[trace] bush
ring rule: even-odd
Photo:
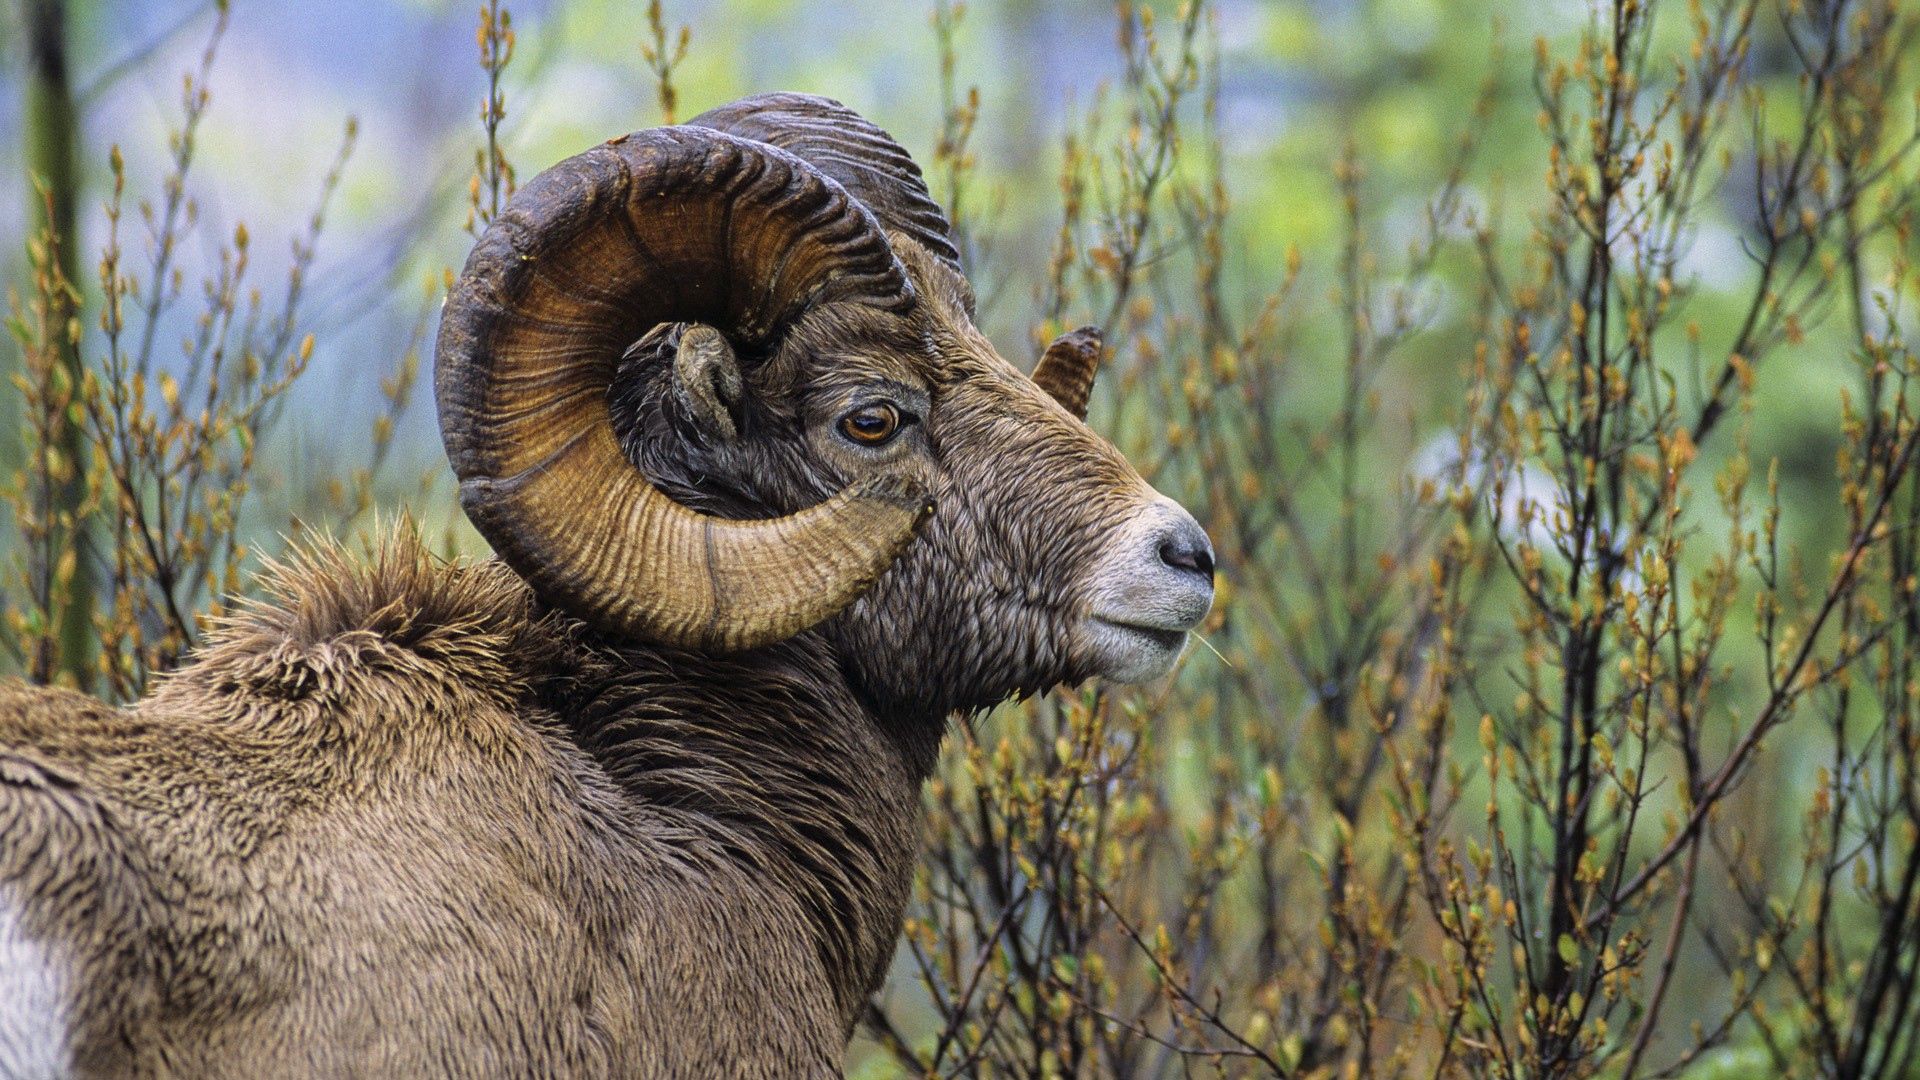
[[[927,849],[892,980],[870,1010],[849,1065],[864,1074],[1397,1076],[1920,1075],[1920,606],[1920,474],[1905,301],[1914,297],[1915,18],[1890,0],[1612,0],[1517,60],[1494,37],[1443,141],[1403,134],[1362,70],[1325,125],[1300,129],[1318,174],[1280,153],[1244,177],[1224,112],[1219,10],[1116,5],[1117,80],[1068,125],[1050,192],[1020,191],[977,159],[977,133],[996,121],[964,79],[967,9],[935,0],[939,133],[923,163],[952,216],[990,328],[1037,346],[1084,321],[1101,326],[1111,357],[1092,414],[1156,484],[1194,509],[1216,541],[1223,578],[1202,648],[1163,687],[1057,693],[962,722],[928,791]],[[122,161],[113,150],[106,248],[84,284],[53,201],[14,300],[23,465],[14,477],[5,619],[19,672],[129,697],[182,657],[292,520],[349,530],[402,492],[379,482],[443,275],[433,274],[411,347],[397,352],[362,464],[336,463],[286,501],[297,518],[242,510],[262,483],[289,490],[260,454],[312,352],[301,287],[325,220],[315,212],[275,305],[249,290],[246,228],[199,221],[188,189],[212,46],[186,88],[161,192],[139,205],[151,241],[138,274],[121,254]],[[507,12],[483,8],[479,32],[485,102],[465,221],[477,232],[513,188],[502,131],[516,38]],[[224,236],[180,363],[156,361],[152,341],[183,293],[172,252],[190,229]],[[664,118],[676,115],[690,43],[653,3],[642,60]],[[355,139],[353,125],[319,185],[324,209]]]

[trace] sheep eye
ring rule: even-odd
[[[901,418],[899,412],[892,404],[876,403],[861,407],[843,416],[838,423],[840,432],[851,441],[867,446],[880,446],[891,440],[899,431]]]

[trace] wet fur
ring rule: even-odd
[[[893,733],[862,709],[819,640],[799,640],[740,661],[607,645],[547,612],[500,566],[436,567],[409,541],[396,540],[369,565],[326,550],[282,574],[275,603],[239,619],[189,667],[132,710],[109,709],[78,695],[9,684],[0,694],[0,881],[26,904],[26,930],[61,962],[60,981],[77,989],[68,1054],[78,1074],[111,1076],[568,1075],[833,1075],[854,1017],[890,955],[914,845],[915,792],[935,747],[925,733]]]
[[[270,601],[235,617],[192,663],[131,709],[16,683],[0,685],[0,895],[19,900],[15,930],[52,962],[45,984],[69,988],[56,1050],[82,1076],[830,1076],[894,946],[918,845],[920,792],[949,715],[1088,674],[1071,638],[1086,601],[1077,573],[1145,488],[1117,453],[985,346],[964,314],[964,280],[897,239],[923,300],[908,318],[853,307],[810,312],[775,356],[751,358],[740,438],[714,445],[675,410],[666,368],[641,349],[617,382],[612,399],[631,457],[678,499],[739,517],[785,513],[836,490],[860,464],[818,437],[818,418],[876,380],[917,387],[931,408],[901,452],[934,490],[940,509],[908,553],[849,611],[785,643],[732,658],[606,641],[546,608],[502,565],[439,566],[403,535],[366,560],[321,547],[273,574]]]

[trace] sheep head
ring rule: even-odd
[[[504,558],[546,598],[607,633],[709,651],[756,648],[819,627],[867,692],[898,707],[966,708],[1094,675],[1136,680],[1164,673],[1211,602],[1211,549],[1189,514],[1153,490],[1082,418],[1100,343],[1084,331],[1055,344],[1032,379],[1001,358],[972,324],[973,299],[942,218],[909,158],[885,133],[834,102],[797,95],[763,95],[713,111],[685,126],[640,131],[563,162],[526,185],[480,241],[446,307],[436,368],[442,427],[468,514]]]

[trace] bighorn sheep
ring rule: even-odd
[[[950,715],[1092,676],[1134,681],[1164,674],[1211,603],[1211,552],[1203,531],[1081,420],[1098,343],[1063,338],[1029,380],[979,335],[946,224],[909,157],[881,130],[831,100],[771,94],[597,146],[528,182],[480,240],[445,306],[436,356],[439,419],[466,510],[500,561],[445,567],[401,539],[364,561],[325,547],[297,557],[183,669],[124,710],[59,690],[0,685],[0,1076],[830,1076],[893,951],[917,851],[920,793]]]

